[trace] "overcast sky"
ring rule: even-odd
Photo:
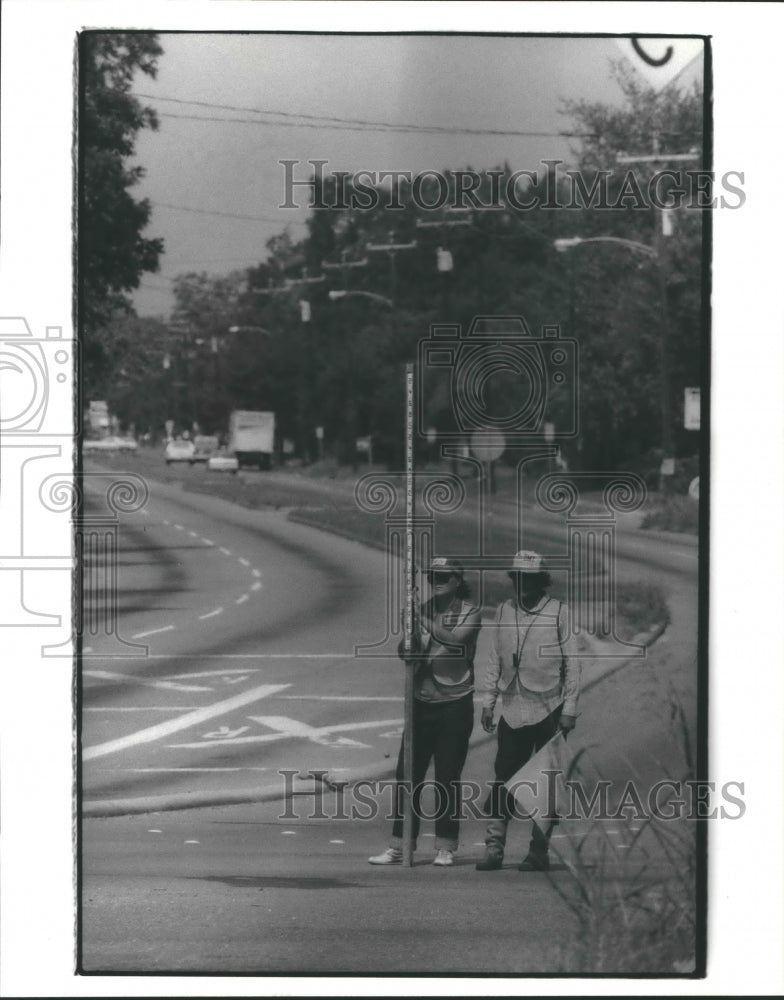
[[[411,170],[470,167],[489,168],[508,162],[515,169],[535,169],[543,157],[570,160],[570,141],[557,135],[574,124],[558,110],[563,98],[618,102],[622,94],[611,73],[611,61],[623,58],[617,43],[611,38],[303,35],[281,34],[161,34],[162,54],[157,81],[141,76],[135,88],[160,113],[160,130],[140,133],[136,156],[148,174],[135,192],[153,201],[152,221],[145,235],[164,237],[166,250],[158,275],[146,275],[133,301],[141,315],[167,315],[172,306],[171,278],[190,270],[218,274],[257,263],[265,256],[265,241],[288,225],[294,238],[302,237],[307,212],[279,209],[284,197],[282,158],[302,161],[300,176],[308,176],[308,159],[328,159],[328,170]],[[305,115],[386,123],[522,132],[545,132],[548,136],[445,134],[356,130],[294,116]],[[685,82],[701,74],[702,59],[696,58],[680,77]],[[253,119],[249,122],[197,121],[185,116]],[[253,115],[241,108],[267,112]]]

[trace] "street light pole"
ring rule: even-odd
[[[554,246],[558,252],[565,252],[586,243],[605,243],[616,244],[645,255],[656,261],[655,273],[659,300],[660,329],[659,346],[660,388],[660,407],[661,425],[660,436],[663,458],[660,474],[659,486],[662,493],[668,480],[669,473],[665,473],[664,460],[673,461],[674,444],[670,414],[669,316],[665,271],[662,265],[662,253],[661,234],[657,225],[654,239],[655,243],[653,247],[637,241],[609,235],[583,238],[578,236],[555,239]]]

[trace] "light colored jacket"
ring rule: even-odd
[[[576,715],[579,697],[581,668],[580,660],[569,647],[567,640],[569,633],[568,609],[562,602],[545,595],[530,613],[511,599],[501,604],[495,614],[493,640],[483,682],[483,705],[494,709],[498,694],[510,691],[518,681],[522,693],[530,692],[533,700],[539,703],[563,702],[563,714]]]

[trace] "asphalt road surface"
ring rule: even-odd
[[[525,850],[525,823],[510,839],[509,868],[483,877],[472,868],[482,849],[484,821],[470,818],[464,825],[458,866],[446,871],[432,867],[432,825],[425,823],[414,869],[372,869],[366,858],[384,847],[390,828],[383,808],[359,820],[315,784],[283,803],[284,773],[328,770],[333,777],[392,768],[402,727],[402,671],[387,629],[386,560],[382,552],[287,521],[279,510],[255,511],[153,482],[150,501],[140,512],[124,516],[119,531],[118,612],[105,612],[106,576],[97,575],[85,606],[94,631],[85,635],[81,698],[81,785],[84,816],[81,833],[81,961],[85,971],[300,972],[559,972],[575,959],[577,924],[547,875],[522,875],[512,867]],[[684,769],[677,703],[693,737],[696,696],[696,547],[626,531],[619,542],[619,573],[656,578],[667,590],[673,621],[651,649],[585,692],[575,746],[588,748],[588,770],[621,784],[633,774],[642,788]],[[464,778],[485,782],[491,772],[493,747],[477,727]],[[624,816],[613,828],[616,845],[637,830]],[[543,540],[557,530],[550,522],[535,526]],[[556,870],[552,876],[567,886],[568,874]],[[312,817],[317,800],[325,817]],[[362,644],[375,655],[357,656]]]

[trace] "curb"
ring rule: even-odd
[[[396,760],[386,758],[381,761],[348,770],[332,776],[326,771],[317,779],[310,775],[298,779],[297,786],[288,791],[279,784],[263,786],[252,791],[188,793],[118,799],[82,801],[81,818],[103,818],[199,808],[287,801],[299,795],[314,795],[316,780],[331,790],[349,787],[361,781],[377,780],[395,776]],[[582,685],[582,691],[587,691],[632,662],[642,659],[642,657],[626,657],[612,663],[597,676],[593,677]],[[663,622],[648,631],[634,636],[631,641],[647,650],[666,631],[667,623]],[[496,735],[482,732],[469,741],[469,750],[494,740]]]

